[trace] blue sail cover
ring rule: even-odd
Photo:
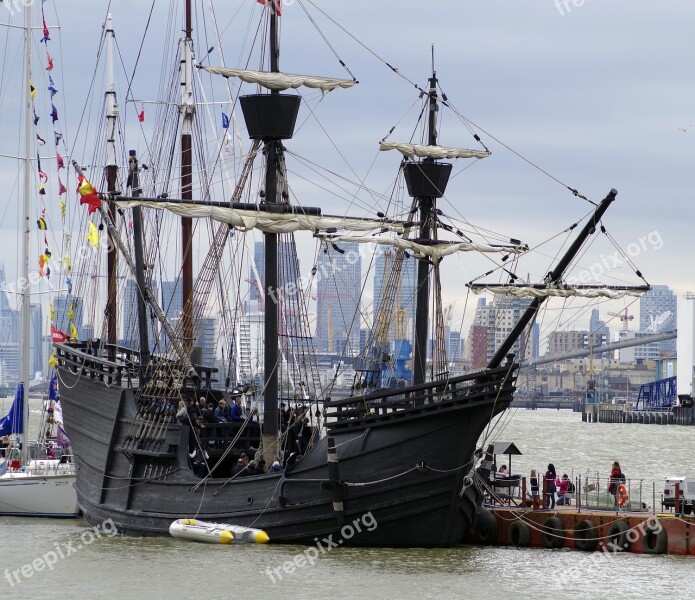
[[[23,419],[24,391],[23,383],[19,383],[16,392],[15,399],[7,415],[0,420],[0,437],[6,435],[23,433]]]

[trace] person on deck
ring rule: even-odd
[[[496,477],[499,478],[508,478],[509,476],[508,470],[506,465],[502,465],[498,471],[497,472]]]
[[[242,401],[241,395],[233,396],[234,404],[231,409],[231,422],[240,422],[244,420],[243,413],[241,405],[241,399]]]
[[[532,504],[533,510],[540,510],[540,501],[539,484],[536,469],[532,469],[530,475],[530,484],[531,490]]]
[[[545,496],[544,507],[546,508],[555,509],[555,503],[556,481],[557,477],[554,465],[549,463],[544,477],[545,483]]]
[[[570,483],[567,474],[563,474],[562,479],[556,479],[557,499],[557,505],[564,505],[569,504],[568,498],[566,498]]]
[[[622,472],[620,465],[618,461],[614,461],[613,463],[611,472],[609,478],[609,483],[608,490],[610,494],[612,494],[615,500],[615,505],[619,506],[618,488],[621,482],[624,483],[625,481],[625,476]]]

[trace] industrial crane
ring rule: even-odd
[[[627,308],[623,311],[625,312],[617,313],[609,312],[608,315],[612,316],[619,317],[622,324],[622,331],[628,331],[629,321],[634,320],[634,315],[628,315]]]

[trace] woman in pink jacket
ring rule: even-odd
[[[562,505],[569,504],[569,500],[565,497],[569,487],[569,480],[567,474],[563,474],[562,479],[558,478],[556,481],[557,495],[558,496],[557,503],[558,505]]]

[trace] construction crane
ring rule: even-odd
[[[628,331],[629,321],[634,320],[634,315],[628,315],[627,307],[624,312],[618,313],[609,312],[608,315],[612,316],[619,317],[622,324],[622,331]]]

